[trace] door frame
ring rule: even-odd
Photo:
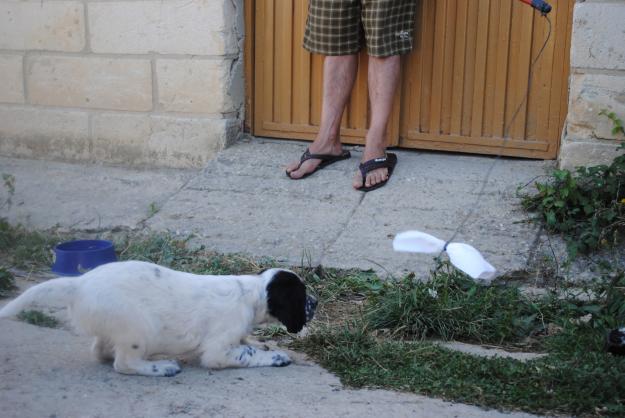
[[[255,16],[256,0],[244,0],[244,18],[245,22],[244,53],[244,78],[245,91],[244,114],[244,133],[253,134],[254,118],[254,101],[255,79]]]

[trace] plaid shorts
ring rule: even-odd
[[[304,48],[311,52],[326,55],[350,55],[359,52],[365,42],[369,56],[384,57],[409,53],[412,48],[415,9],[417,0],[309,0],[309,6],[304,39]]]

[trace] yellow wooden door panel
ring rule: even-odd
[[[547,36],[548,27],[545,20],[527,6],[516,0],[418,0],[414,52],[403,58],[402,79],[388,132],[389,144],[405,147],[543,158],[554,158],[557,154],[560,136],[567,110],[569,57],[573,0],[553,0],[554,11],[550,15],[553,25],[550,41],[536,66],[528,100],[523,103],[527,91],[529,70]],[[253,53],[246,53],[246,57],[253,57],[253,82],[247,82],[253,89],[253,134],[260,136],[313,140],[320,124],[323,76],[323,57],[310,54],[301,47],[306,18],[308,1],[302,0],[246,0],[246,7],[253,6],[253,21],[247,26],[254,29]],[[363,144],[370,116],[367,87],[367,57],[362,53],[359,58],[359,71],[354,90],[342,119],[341,138],[346,143]],[[520,111],[504,137],[504,130],[521,103]]]
[[[294,139],[314,139],[320,125],[323,78],[323,57],[309,53],[301,47],[307,13],[307,0],[262,0],[255,2],[255,42],[254,119],[254,135]],[[359,69],[354,89],[342,119],[341,137],[344,143],[363,144],[369,121],[369,108],[367,86],[367,59],[364,53],[359,56]],[[392,147],[399,144],[399,117],[400,97],[398,92],[396,100],[394,113],[389,124],[388,142]]]
[[[414,51],[405,59],[402,91],[400,145],[405,147],[543,158],[556,158],[566,111],[567,88],[570,41],[573,0],[553,0],[554,11],[550,16],[553,24],[551,38],[535,68],[528,100],[524,102],[528,87],[528,77],[531,64],[536,58],[547,36],[548,26],[545,19],[521,2],[514,0],[420,0],[418,8]],[[509,124],[518,108],[513,124]]]

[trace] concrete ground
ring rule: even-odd
[[[283,166],[306,149],[304,143],[254,139],[241,142],[222,152],[202,170],[133,170],[124,168],[0,158],[0,174],[12,174],[16,182],[11,204],[0,208],[0,216],[35,229],[57,228],[90,235],[121,229],[196,234],[195,242],[220,252],[272,257],[285,263],[373,269],[394,274],[410,271],[425,273],[434,265],[430,256],[394,253],[390,244],[395,233],[417,228],[447,240],[476,201],[477,193],[494,158],[397,150],[399,163],[388,186],[365,195],[350,188],[361,150],[354,148],[352,159],[329,167],[302,181],[292,181],[284,175]],[[63,329],[45,329],[3,319],[0,323],[0,413],[2,417],[242,417],[384,416],[395,417],[527,417],[520,413],[509,414],[412,395],[380,390],[352,390],[344,388],[335,376],[301,358],[288,368],[209,371],[188,364],[180,375],[170,379],[116,375],[111,366],[98,364],[90,358],[88,338]],[[455,240],[473,243],[501,273],[524,269],[532,259],[541,235],[518,206],[516,187],[544,173],[553,163],[505,158],[498,160],[474,214]],[[0,203],[8,197],[7,189],[0,187]]]
[[[482,195],[476,205],[479,190],[494,159],[490,157],[405,151],[397,151],[399,162],[389,185],[367,194],[353,190],[351,184],[361,154],[360,149],[355,149],[351,160],[337,163],[304,180],[294,181],[285,176],[283,166],[300,155],[305,148],[305,143],[255,139],[239,143],[223,151],[202,170],[190,171],[164,170],[135,170],[113,167],[0,158],[0,173],[13,174],[16,184],[11,206],[0,209],[0,217],[37,229],[58,228],[90,232],[126,228],[145,231],[166,231],[197,235],[194,241],[219,252],[267,256],[292,264],[308,263],[330,267],[354,267],[396,273],[411,271],[426,273],[432,268],[432,257],[393,252],[392,239],[398,232],[417,229],[446,240],[450,238],[471,208],[475,212],[455,240],[473,244],[502,273],[525,269],[540,234],[536,227],[529,224],[516,196],[517,187],[544,173],[554,163],[550,162],[502,158],[497,161]],[[0,187],[0,203],[6,191]]]
[[[113,371],[112,366],[96,363],[89,355],[90,338],[73,335],[69,331],[41,328],[13,321],[1,320],[0,326],[0,415],[4,418],[66,417],[97,418],[218,417],[371,417],[375,416],[424,418],[527,417],[532,415],[518,413],[508,414],[414,395],[382,390],[352,390],[344,388],[338,379],[318,366],[302,360],[283,368],[232,369],[217,371],[209,371],[196,366],[184,366],[181,374],[171,378],[156,378],[121,375]]]

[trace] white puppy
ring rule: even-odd
[[[295,273],[281,269],[269,269],[257,275],[225,276],[204,276],[176,271],[146,262],[128,261],[103,265],[79,277],[53,279],[33,287],[0,310],[0,318],[13,316],[31,305],[49,302],[61,302],[68,306],[71,319],[78,328],[95,337],[91,351],[99,361],[114,360],[114,369],[120,373],[153,376],[172,376],[181,371],[175,357],[200,357],[202,366],[210,368],[272,366],[285,366],[291,363],[289,357],[281,351],[264,351],[241,343],[256,325],[280,321],[291,333],[299,332],[313,316],[317,302],[312,296],[307,296],[305,285]],[[152,361],[153,356],[166,356],[172,360]]]

